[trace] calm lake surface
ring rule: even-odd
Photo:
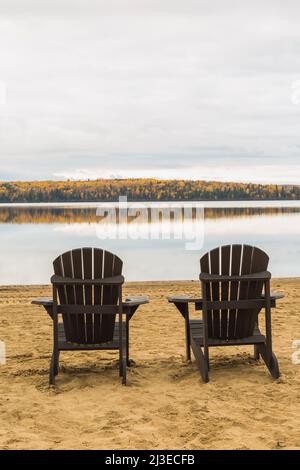
[[[221,244],[244,243],[252,244],[260,247],[270,255],[270,270],[275,277],[300,276],[300,201],[244,202],[218,202],[204,203],[203,218],[193,212],[182,220],[172,216],[169,222],[152,216],[151,220],[146,221],[134,216],[128,217],[127,224],[130,236],[126,238],[126,226],[117,213],[117,220],[111,219],[109,223],[96,212],[98,204],[28,204],[0,205],[0,285],[48,283],[52,272],[52,261],[58,255],[72,248],[87,246],[97,246],[118,254],[124,260],[124,273],[127,280],[181,280],[198,279],[199,271],[199,257],[208,250]],[[192,236],[197,232],[199,239],[203,244],[195,249],[187,249],[187,243],[192,242]],[[167,202],[155,205],[161,208],[165,207]],[[145,207],[149,212],[151,204],[147,203]],[[179,207],[181,203],[173,203],[174,207]],[[135,208],[144,204],[134,203]],[[122,233],[122,239],[116,237]]]

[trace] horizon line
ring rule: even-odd
[[[77,178],[57,179],[50,179],[22,180],[18,179],[14,180],[0,180],[0,184],[35,183],[78,183],[104,181],[110,182],[119,181],[144,181],[167,182],[186,182],[184,183],[193,182],[209,183],[226,184],[233,184],[264,186],[300,186],[300,183],[281,183],[275,182],[263,183],[259,182],[247,181],[240,181],[208,179],[201,179],[179,178],[174,178],[166,179],[168,178],[150,177],[116,177],[112,178],[91,178],[81,179]]]

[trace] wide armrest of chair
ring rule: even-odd
[[[64,277],[56,275],[51,276],[51,283],[56,286],[63,285],[100,285],[122,285],[124,282],[124,276],[121,275],[117,276],[109,277],[101,279],[80,279]]]
[[[150,299],[146,296],[129,296],[131,297],[127,297],[123,303],[123,306],[128,307],[133,307],[138,306],[144,304],[148,304]],[[34,298],[31,303],[34,305],[40,305],[46,307],[53,307],[53,301],[52,297],[42,297],[40,298]]]
[[[149,302],[149,298],[146,296],[129,296],[131,297],[126,297],[125,301],[123,302],[123,306],[128,306],[132,307],[137,306],[144,304],[148,304]]]
[[[191,296],[187,295],[178,295],[174,296],[168,296],[167,298],[168,302],[173,303],[197,303],[201,302],[202,304],[202,298],[198,297]]]
[[[31,304],[36,305],[40,305],[46,307],[52,307],[53,305],[53,301],[52,297],[41,297],[39,298],[34,298],[31,303]]]
[[[228,281],[226,282],[235,281],[257,281],[262,280],[260,281],[272,279],[271,278],[271,273],[267,271],[263,272],[243,275],[218,275],[214,274],[202,273],[199,276],[200,281],[209,282],[213,282],[213,281],[217,282]]]
[[[180,304],[187,304],[191,303],[196,305],[196,310],[200,310],[202,309],[203,299],[199,297],[197,297],[186,295],[174,295],[176,296],[171,296],[167,297],[167,299],[169,303]],[[270,295],[271,305],[272,307],[276,307],[276,301],[281,299],[285,297],[283,293],[279,293],[271,292]],[[261,294],[261,300],[266,300],[265,294]]]
[[[284,294],[280,292],[279,293],[273,292],[271,292],[270,295],[270,299],[275,301],[278,300],[282,299],[284,298]],[[266,297],[264,293],[263,293],[261,297],[263,299],[267,298]]]

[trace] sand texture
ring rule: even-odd
[[[173,305],[166,302],[166,296],[178,293],[200,295],[198,282],[156,282],[127,284],[125,294],[150,296],[151,303],[140,308],[131,321],[131,357],[136,364],[128,370],[128,387],[120,385],[118,374],[117,352],[81,352],[61,354],[60,370],[55,387],[48,387],[48,373],[52,342],[51,320],[42,307],[31,305],[31,298],[50,294],[50,286],[0,287],[0,340],[5,341],[7,350],[7,364],[0,366],[0,449],[285,449],[300,448],[300,365],[291,364],[292,341],[300,339],[300,279],[273,280],[272,290],[284,292],[285,297],[273,312],[273,346],[279,361],[282,376],[276,382],[272,379],[263,363],[254,361],[252,347],[218,348],[211,351],[210,383],[203,385],[194,361],[185,363],[184,321]]]

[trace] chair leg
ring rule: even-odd
[[[53,352],[50,363],[49,378],[49,385],[55,385],[55,357],[54,359],[55,353]]]
[[[122,346],[121,345],[120,352],[120,357],[119,362],[120,360],[119,368],[119,372],[121,378],[122,376],[122,384],[125,385],[126,385],[127,379],[127,369],[126,371],[127,365],[127,341],[124,337],[123,339]]]
[[[266,344],[262,344],[258,346],[259,350],[259,352],[262,358],[272,377],[275,379],[279,378],[280,374],[280,372],[277,358],[275,354],[271,351],[269,355],[267,352]]]
[[[278,361],[276,356],[275,353],[272,353],[272,357],[271,372],[271,376],[272,374],[273,378],[278,379],[280,376],[280,371]]]
[[[271,361],[271,365],[270,372],[272,376],[274,379],[278,379],[280,377],[280,373],[278,361],[276,356],[273,352],[272,354]]]
[[[132,362],[129,358],[129,340],[127,337],[126,345],[126,349],[125,353],[126,359],[126,363],[127,367],[131,367],[132,366]]]
[[[191,339],[190,334],[191,336],[190,329],[189,319],[188,304],[186,308],[185,321],[185,331],[186,349],[186,358],[187,362],[190,362],[191,360]]]
[[[55,355],[54,356],[54,372],[55,376],[58,375],[59,367],[59,361],[60,351],[57,351]]]
[[[119,350],[119,377],[122,377],[123,373],[123,357],[121,347]]]
[[[127,363],[125,356],[123,359],[122,376],[122,385],[126,385],[127,383],[127,369],[126,371]]]
[[[260,356],[259,351],[259,349],[257,345],[254,345],[254,358],[255,360],[259,360]]]
[[[201,347],[198,347],[195,342],[193,338],[191,338],[191,346],[195,357],[196,363],[200,372],[203,382],[205,383],[209,382],[208,366],[208,362],[204,355],[202,350]]]
[[[205,357],[207,369],[208,371],[210,370],[209,355],[209,349],[207,348],[205,352]]]
[[[126,320],[126,364],[129,368],[132,364],[131,361],[130,362],[129,351],[129,321],[127,317]]]
[[[273,378],[277,379],[280,375],[278,362],[276,357],[272,350],[272,340],[271,317],[270,292],[270,283],[268,280],[265,284],[265,293],[267,301],[265,311],[265,318],[266,336],[265,343],[259,346],[259,351],[263,359]]]

